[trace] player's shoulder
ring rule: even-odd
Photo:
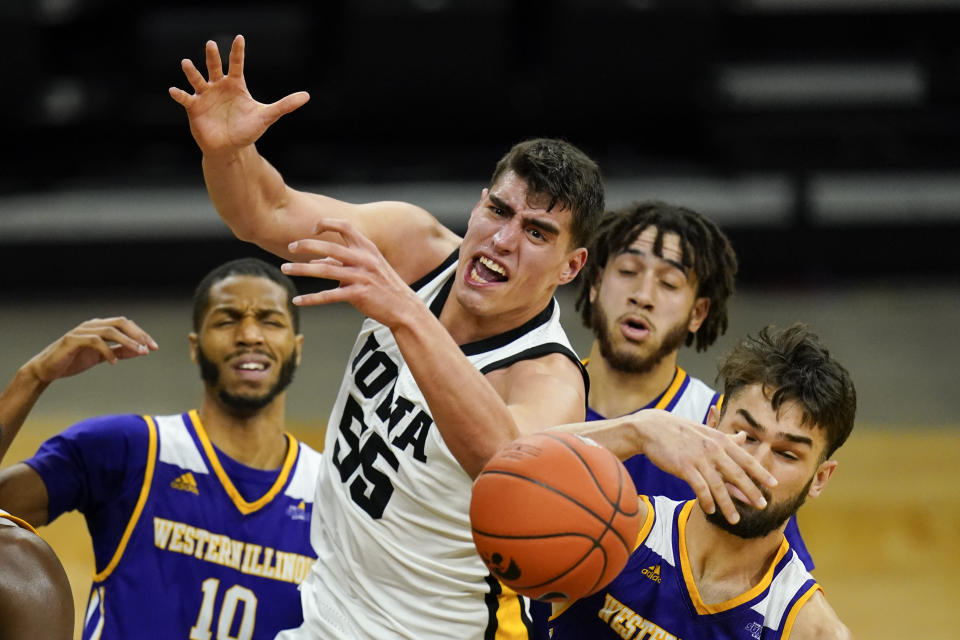
[[[36,532],[18,525],[11,526],[0,526],[0,566],[4,575],[9,576],[26,567],[34,566],[37,560],[42,560],[53,555],[52,550]],[[10,523],[10,519],[4,518],[5,525]]]
[[[41,585],[41,579],[59,577],[63,570],[51,547],[37,533],[18,526],[2,526],[0,530],[0,570],[4,579],[0,581],[0,592],[12,589],[22,589],[29,585]]]
[[[524,406],[539,418],[536,422],[539,429],[559,424],[583,421],[586,404],[586,383],[578,364],[562,353],[549,353],[539,357],[518,360],[502,368],[495,369],[485,374],[488,381],[507,404],[513,406]]]
[[[440,222],[437,218],[423,208],[407,202],[393,201],[381,201],[358,206],[365,233],[376,245],[393,268],[408,284],[416,282],[433,269],[458,248],[463,239]]]
[[[30,632],[35,637],[68,638],[72,627],[73,613],[69,582],[62,566],[52,549],[38,534],[18,526],[0,527],[0,605],[0,619],[4,621],[5,632],[12,633],[11,637],[30,637],[19,632]]]
[[[135,414],[108,414],[88,418],[75,423],[64,431],[64,435],[76,437],[90,436],[100,438],[107,437],[128,436],[132,434],[141,434],[146,433],[147,423],[143,415]]]
[[[829,603],[821,590],[817,589],[801,608],[794,622],[793,629],[790,635],[791,640],[846,640],[852,638],[852,634]]]
[[[583,386],[583,376],[581,367],[569,355],[562,351],[551,351],[539,356],[519,359],[501,368],[507,377],[519,381],[524,381],[539,377],[545,382],[560,380],[568,382],[578,387]]]

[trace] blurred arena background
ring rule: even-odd
[[[89,317],[127,314],[154,335],[162,349],[147,358],[59,382],[44,395],[7,462],[29,456],[41,440],[82,417],[113,412],[173,413],[198,404],[200,382],[186,352],[192,287],[207,269],[230,257],[265,254],[232,238],[206,199],[198,153],[181,108],[167,96],[167,86],[187,87],[178,62],[188,56],[201,66],[204,41],[215,38],[224,54],[236,32],[247,36],[247,81],[254,96],[267,103],[297,89],[311,92],[310,103],[277,123],[258,146],[294,186],[354,201],[401,198],[422,205],[459,231],[501,153],[522,137],[565,137],[598,159],[605,174],[611,207],[636,199],[659,198],[695,208],[718,220],[738,250],[741,268],[728,334],[706,354],[684,353],[680,361],[692,373],[713,382],[715,361],[741,336],[770,323],[807,322],[820,332],[855,378],[860,400],[857,429],[839,455],[840,468],[823,497],[806,506],[799,519],[830,600],[857,637],[955,639],[960,565],[960,422],[955,414],[960,337],[960,0],[364,0],[129,3],[116,0],[6,0],[0,4],[0,51],[6,59],[0,108],[0,281],[4,376],[64,331]],[[317,447],[359,318],[350,307],[304,309],[305,357],[288,399],[291,430]],[[67,564],[82,616],[93,557],[81,518],[73,513],[42,532]],[[590,341],[573,309],[573,287],[559,294],[574,345],[584,354]],[[301,291],[325,285],[300,281]]]

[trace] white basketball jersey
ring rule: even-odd
[[[503,593],[477,554],[471,535],[469,509],[472,481],[445,445],[429,409],[388,327],[366,318],[353,349],[328,426],[310,536],[319,560],[302,588],[306,631],[319,638],[395,638],[436,639],[527,638],[528,629],[521,616],[522,600],[510,592]],[[563,353],[580,365],[559,322],[559,306],[554,299],[543,312],[520,328],[460,347],[469,360],[483,373],[551,353]],[[450,291],[457,263],[455,254],[413,287],[437,315]]]

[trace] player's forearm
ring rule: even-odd
[[[15,436],[40,396],[49,384],[40,380],[25,364],[17,372],[12,380],[0,395],[0,460],[1,462]]]
[[[285,232],[282,215],[289,198],[288,188],[279,172],[264,158],[258,153],[254,144],[226,153],[204,156],[202,164],[204,177],[210,199],[218,213],[238,239],[256,244],[267,251],[286,256],[286,245],[297,238],[291,233]]]
[[[421,305],[401,324],[393,328],[393,334],[414,377],[430,408],[435,424],[451,452],[469,475],[474,478],[493,454],[503,445],[519,436],[519,431],[512,414],[502,399],[481,373],[463,354],[459,347],[427,307]]]
[[[642,430],[638,429],[636,420],[626,420],[622,418],[610,419],[567,424],[551,428],[550,430],[570,432],[587,437],[610,450],[621,460],[643,453],[644,439]]]

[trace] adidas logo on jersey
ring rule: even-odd
[[[661,583],[661,568],[659,564],[657,565],[651,565],[650,567],[642,569],[641,573],[658,584]]]
[[[183,491],[187,491],[198,495],[198,488],[194,477],[191,472],[187,472],[173,480],[170,484],[172,488]]]

